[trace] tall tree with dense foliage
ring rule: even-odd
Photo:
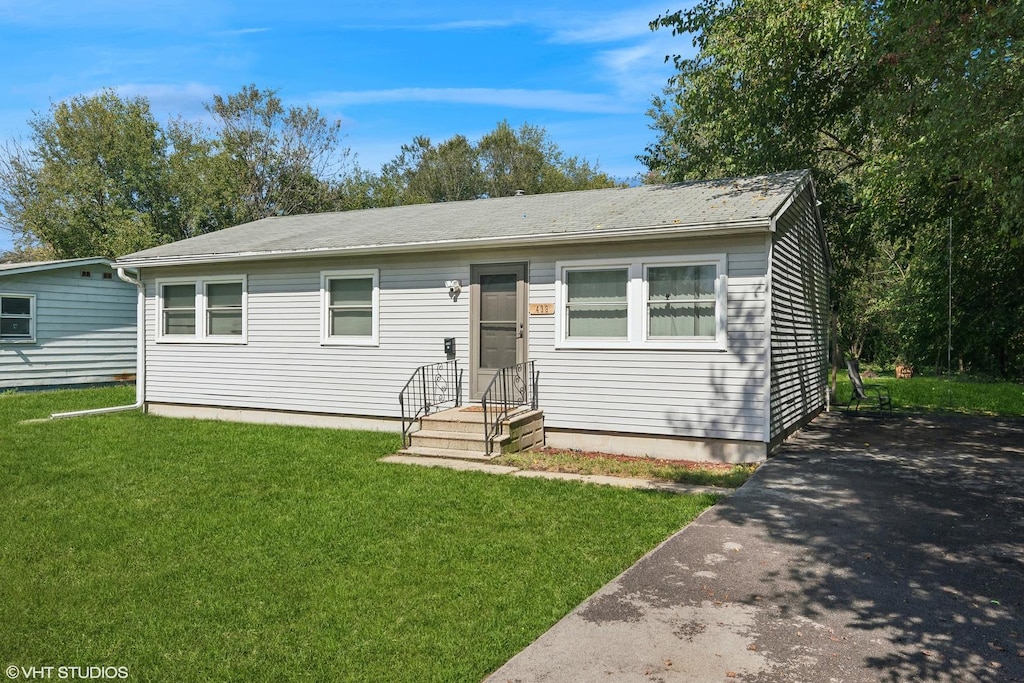
[[[690,9],[661,16],[651,26],[691,37],[698,52],[691,58],[675,57],[676,73],[651,110],[657,138],[642,157],[653,179],[672,180],[806,168],[814,170],[836,267],[833,284],[841,335],[846,351],[946,366],[950,257],[952,253],[954,363],[1003,374],[1024,375],[1024,65],[1020,51],[1024,4],[1020,1],[955,0],[948,2],[845,0],[809,0],[784,8],[769,0],[704,0]],[[981,291],[1000,308],[987,312],[976,298]]]
[[[56,257],[114,256],[273,215],[331,210],[338,205],[337,191],[349,152],[340,145],[340,122],[329,122],[313,107],[285,107],[275,92],[251,85],[225,97],[217,95],[207,107],[215,122],[211,127],[174,119],[164,129],[156,122],[144,97],[123,98],[111,89],[92,96],[78,96],[52,106],[48,115],[30,120],[31,134],[28,144],[9,143],[0,155],[0,224],[19,238],[19,258],[39,253],[32,245],[42,245]]]
[[[241,222],[277,215],[320,212],[331,208],[330,182],[341,174],[348,151],[341,146],[341,121],[329,121],[314,107],[285,107],[275,90],[260,90],[253,83],[226,97],[216,95],[207,109],[214,119],[213,138],[216,152],[224,155],[229,176],[233,179],[238,200],[237,217]]]
[[[52,106],[48,116],[38,116],[31,121],[31,145],[9,144],[0,160],[0,219],[17,235],[28,235],[49,246],[57,257],[97,255],[113,256],[179,238],[175,205],[167,191],[166,141],[144,98],[122,98],[109,89],[92,96],[79,96]]]
[[[403,145],[400,154],[383,166],[379,175],[370,185],[376,206],[471,199],[481,197],[509,196],[520,190],[530,194],[611,187],[616,182],[585,159],[566,155],[550,138],[544,128],[524,123],[518,130],[503,121],[474,144],[461,134],[436,144],[424,136],[415,137],[411,144]]]

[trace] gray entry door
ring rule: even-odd
[[[477,401],[481,396],[498,369],[526,361],[526,305],[527,301],[526,264],[490,264],[471,267],[471,337],[470,398]]]

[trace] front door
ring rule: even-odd
[[[471,336],[470,399],[479,400],[498,369],[526,361],[526,305],[527,299],[526,264],[492,264],[471,266]]]

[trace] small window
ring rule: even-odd
[[[241,336],[243,332],[243,290],[241,282],[225,282],[221,283],[207,283],[206,288],[206,300],[207,336]]]
[[[0,341],[34,341],[34,296],[12,295],[0,295]]]
[[[162,308],[162,334],[170,336],[194,336],[196,332],[196,284],[188,284],[166,284],[162,286],[161,294]]]
[[[84,278],[91,278],[91,271],[86,270],[82,270],[84,271],[81,271],[81,277]]]
[[[322,275],[323,322],[322,341],[326,344],[342,344],[377,345],[378,302],[379,292],[377,271],[373,271],[355,271],[328,273]]]
[[[567,338],[607,338],[626,339],[628,335],[628,302],[627,293],[629,277],[628,268],[593,270],[570,270],[566,272],[567,302],[566,306]]]
[[[104,272],[102,275],[102,279],[107,280],[112,280],[113,278],[113,273],[109,272]]]

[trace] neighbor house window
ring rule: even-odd
[[[0,341],[34,341],[35,333],[35,297],[31,295],[14,295],[2,294],[0,298]]]
[[[246,278],[242,276],[234,276],[157,282],[160,317],[159,339],[163,341],[202,341],[228,343],[244,343],[246,339]]]
[[[556,289],[556,345],[560,348],[663,348],[705,350],[724,350],[726,346],[726,313],[727,287],[725,255],[714,254],[615,261],[610,260],[558,263]]]
[[[378,341],[379,293],[378,274],[376,270],[326,272],[322,274],[322,343],[327,344],[375,345]]]

